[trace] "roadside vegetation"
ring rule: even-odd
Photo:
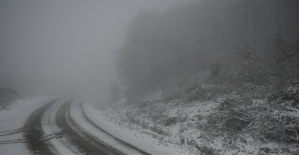
[[[117,83],[118,87],[112,90],[113,101],[109,105],[117,112],[119,124],[128,127],[137,126],[150,133],[164,144],[170,143],[182,146],[184,141],[183,133],[188,133],[188,147],[191,152],[205,154],[298,154],[299,132],[299,34],[298,30],[299,20],[290,15],[296,12],[298,18],[298,9],[293,8],[294,1],[271,1],[267,0],[259,1],[254,0],[238,1],[214,1],[202,0],[198,3],[180,3],[173,7],[160,12],[154,11],[144,11],[132,21],[127,33],[127,42],[118,54],[117,64],[118,72],[123,83]]]
[[[0,111],[2,110],[6,110],[10,108],[10,104],[12,104],[14,100],[18,98],[18,94],[17,91],[7,88],[3,88],[1,89],[0,90]]]

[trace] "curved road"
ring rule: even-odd
[[[74,154],[102,155],[125,155],[125,153],[108,144],[103,140],[99,139],[97,136],[93,135],[81,128],[75,120],[71,117],[70,110],[70,105],[73,104],[73,100],[66,101],[58,100],[54,100],[34,111],[27,120],[24,127],[25,131],[24,138],[27,139],[29,149],[35,154],[51,155],[60,154],[64,154],[63,150],[69,150]],[[150,154],[112,135],[107,131],[104,130],[89,119],[84,112],[83,108],[81,103],[79,107],[84,119],[87,122],[95,128],[100,132],[108,136],[112,139],[118,142],[120,145],[137,153],[136,154],[146,155],[150,155]],[[45,126],[50,129],[45,132]],[[65,149],[61,149],[61,147]]]

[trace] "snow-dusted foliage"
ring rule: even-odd
[[[124,98],[111,106],[112,111],[107,113],[106,117],[119,126],[125,128],[143,133],[156,139],[162,144],[167,146],[172,145],[179,148],[184,148],[184,139],[187,139],[187,145],[190,154],[254,154],[295,154],[299,153],[298,143],[299,121],[299,101],[298,103],[299,88],[296,82],[292,86],[281,85],[279,91],[277,86],[273,85],[258,85],[247,83],[240,83],[233,85],[229,85],[230,83],[217,84],[211,80],[209,75],[202,73],[198,75],[179,76],[175,78],[167,79],[160,88],[147,95],[140,96],[132,102]],[[187,138],[183,138],[186,133]]]

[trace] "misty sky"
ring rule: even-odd
[[[49,1],[33,0],[7,0],[0,2],[0,49],[0,67],[1,79],[0,84],[17,90],[24,94],[33,94],[53,92],[58,93],[70,90],[88,94],[107,99],[109,82],[114,81],[117,77],[114,68],[115,53],[124,43],[125,32],[131,19],[142,9],[163,9],[175,4],[178,0],[90,0],[86,1],[78,0],[53,0]]]

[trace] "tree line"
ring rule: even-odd
[[[299,19],[299,1],[294,0],[199,0],[199,1],[186,3],[178,3],[174,6],[168,9],[161,11],[153,9],[151,10],[142,10],[131,22],[126,35],[125,45],[117,52],[116,66],[119,75],[132,91],[137,92],[143,92],[158,84],[165,79],[172,76],[188,73],[194,73],[200,71],[211,71],[212,76],[217,76],[223,67],[239,69],[238,76],[248,81],[246,82],[256,82],[261,79],[260,75],[270,66],[272,75],[275,73],[279,74],[283,70],[288,73],[298,70]],[[281,67],[284,63],[290,63]]]

